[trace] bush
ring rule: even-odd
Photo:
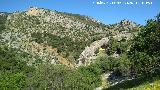
[[[63,90],[61,89],[70,90],[70,89],[77,90],[92,90],[97,87],[101,85],[101,76],[100,76],[102,73],[98,66],[94,64],[90,66],[86,67],[79,67],[79,68],[75,70],[71,70],[64,66],[60,65],[43,64],[45,65],[40,65],[36,70],[33,75],[28,84],[28,86],[32,87],[34,89],[50,89]]]
[[[101,68],[104,73],[107,72],[114,71],[112,72],[117,71],[118,68],[120,63],[118,59],[113,57],[105,56],[100,56],[102,57],[98,57],[96,61],[96,64],[98,64],[100,68]]]
[[[0,89],[3,90],[18,90],[23,88],[26,87],[26,79],[27,81],[26,77],[27,78],[25,74],[26,73],[20,72],[21,73],[16,72],[18,73],[8,72],[3,73],[5,72],[1,72],[0,77]]]
[[[19,53],[17,52],[21,52],[15,49],[9,48],[5,46],[0,46],[0,89],[5,90],[10,90],[14,89],[19,90],[19,89],[27,87],[27,83],[28,75],[30,72],[31,74],[34,69],[33,67],[27,65],[25,61],[23,61],[27,54],[23,53],[24,52]]]
[[[155,20],[148,20],[147,23],[147,25],[143,28],[141,30],[138,34],[138,36],[133,39],[133,42],[131,46],[130,50],[128,54],[128,57],[130,57],[132,68],[132,70],[135,74],[140,75],[148,75],[152,73],[156,73],[156,69],[159,68],[160,68],[160,62],[159,64],[160,60],[159,58],[160,50],[160,26],[159,28],[160,23]]]

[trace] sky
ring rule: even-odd
[[[98,20],[105,24],[112,24],[120,22],[122,20],[126,19],[143,25],[145,24],[147,19],[149,19],[154,18],[159,12],[160,14],[160,0],[0,0],[0,12],[9,12],[22,11],[26,11],[29,7],[33,7],[44,8],[52,10],[56,10],[58,11],[71,13],[84,15],[89,16]],[[146,2],[150,2],[150,4],[145,4]],[[117,4],[119,2],[121,2],[121,4]],[[115,1],[116,4],[114,4]],[[128,1],[128,5],[127,3]],[[137,1],[137,5],[136,3]],[[143,1],[143,5],[142,3]],[[152,5],[151,3],[152,1]],[[131,4],[132,3],[134,4]]]

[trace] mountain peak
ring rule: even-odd
[[[33,16],[41,15],[45,13],[45,9],[40,8],[36,7],[30,7],[26,13],[28,15],[35,15]]]

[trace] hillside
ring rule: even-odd
[[[79,56],[86,46],[88,46],[93,42],[102,38],[106,37],[111,36],[122,31],[121,29],[125,29],[123,31],[127,30],[125,31],[131,32],[128,30],[135,29],[139,26],[130,22],[125,20],[117,24],[113,25],[106,25],[99,22],[90,17],[67,13],[55,11],[52,11],[47,9],[32,7],[31,9],[30,7],[27,11],[21,12],[17,12],[9,14],[2,14],[1,16],[7,19],[3,20],[6,21],[4,26],[6,27],[3,31],[1,35],[2,37],[1,42],[7,45],[9,45],[9,47],[16,48],[28,53],[32,54],[33,56],[37,56],[45,62],[48,61],[54,63],[62,63],[66,65],[71,64],[72,68],[77,62],[77,58],[78,60]],[[64,58],[65,61],[68,61],[65,63],[62,62],[59,57]]]

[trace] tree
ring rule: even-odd
[[[156,17],[158,22],[160,22],[160,12]]]
[[[50,89],[61,90],[65,88],[65,83],[68,83],[66,82],[65,82],[67,74],[68,74],[68,70],[70,69],[67,69],[67,67],[60,65],[44,64],[40,65],[39,65],[33,74],[32,79],[31,77],[30,82],[31,82],[33,83],[29,83],[33,89]]]
[[[12,48],[9,48],[5,46],[0,46],[0,89],[3,90],[7,90],[5,89],[9,90],[14,89],[18,90],[19,89],[26,88],[27,86],[27,81],[28,75],[30,72],[31,74],[34,69],[33,67],[26,65],[28,64],[24,61],[24,58],[26,58],[28,54],[22,52]],[[19,52],[21,53],[18,53]]]
[[[147,25],[142,28],[140,32],[139,32],[137,37],[134,38],[132,43],[131,46],[130,50],[128,54],[130,58],[132,66],[132,71],[138,75],[148,75],[154,73],[156,73],[156,68],[160,68],[160,62],[159,64],[160,60],[159,58],[160,52],[160,28],[159,30],[160,23],[155,20],[152,19],[147,21]]]

